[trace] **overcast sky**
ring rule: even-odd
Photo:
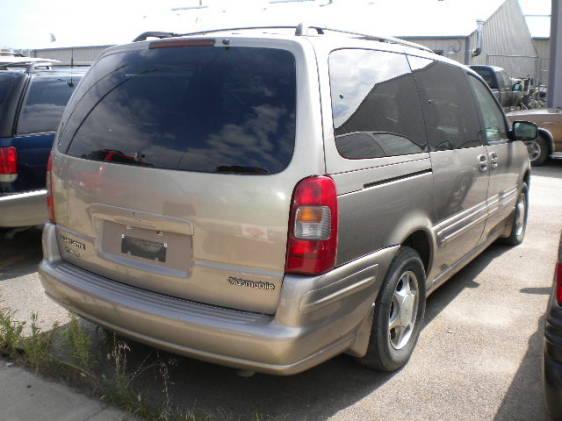
[[[42,48],[59,45],[86,45],[123,43],[128,41],[141,32],[148,29],[164,29],[166,19],[173,15],[171,8],[195,3],[199,0],[99,0],[95,1],[73,0],[0,0],[0,47],[23,48]],[[548,14],[550,10],[550,0],[519,0],[526,14]],[[213,0],[221,3],[223,8],[233,9],[231,14],[244,13],[248,9],[255,6],[259,0]],[[346,4],[362,1],[360,0],[346,0]],[[56,42],[52,44],[50,34],[54,34]]]

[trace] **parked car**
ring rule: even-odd
[[[0,66],[0,228],[20,227],[41,224],[47,220],[46,191],[46,172],[47,162],[57,128],[65,106],[74,89],[84,72],[81,68],[52,67],[51,63],[41,62],[13,64]]]
[[[521,82],[512,80],[504,69],[496,66],[482,65],[471,65],[470,67],[484,79],[491,89],[498,102],[505,108],[509,109],[509,108],[519,106],[523,98],[522,87]]]
[[[423,324],[426,297],[499,237],[514,246],[523,241],[527,218],[530,166],[525,144],[513,140],[535,138],[536,125],[516,122],[511,129],[488,87],[474,71],[418,47],[392,39],[340,34],[335,31],[300,27],[294,32],[286,29],[219,31],[118,46],[107,50],[86,75],[66,109],[50,163],[50,221],[44,228],[44,257],[39,269],[47,295],[80,315],[120,334],[176,353],[247,370],[286,375],[298,373],[346,351],[371,368],[390,371],[403,367],[410,357]]]
[[[561,238],[558,256],[559,255],[555,270],[554,285],[547,312],[545,328],[544,367],[545,393],[548,411],[553,420],[558,420],[562,419],[562,238]]]
[[[537,166],[545,164],[548,159],[562,159],[562,109],[558,108],[546,108],[544,109],[525,110],[509,113],[507,114],[509,121],[523,120],[533,122],[539,126],[539,134],[537,138],[526,142],[530,158],[532,165]]]

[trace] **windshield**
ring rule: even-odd
[[[214,173],[271,174],[280,172],[288,166],[294,150],[296,111],[296,73],[294,56],[286,50],[266,48],[212,47],[162,48],[113,54],[105,57],[93,67],[79,87],[68,111],[69,117],[60,135],[61,149],[73,156],[91,160],[166,169]]]

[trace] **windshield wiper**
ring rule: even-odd
[[[245,166],[233,165],[223,165],[216,167],[215,172],[220,173],[255,174],[268,174],[268,170],[258,167]]]

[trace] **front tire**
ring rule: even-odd
[[[532,166],[540,166],[544,165],[548,158],[548,144],[546,139],[540,134],[536,139],[529,141],[525,142],[529,154],[529,158]]]
[[[374,306],[374,316],[367,354],[359,360],[363,364],[376,370],[391,372],[402,368],[408,361],[417,342],[422,327],[426,304],[425,285],[426,278],[423,263],[418,253],[410,247],[401,247],[393,261],[388,271]]]
[[[527,227],[528,211],[528,184],[523,183],[516,205],[510,234],[502,241],[506,244],[512,246],[516,246],[522,243],[524,239]]]

